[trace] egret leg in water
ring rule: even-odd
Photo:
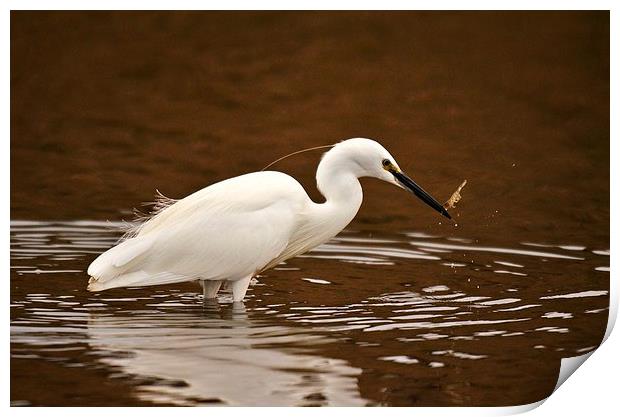
[[[219,290],[223,282],[219,280],[199,280],[200,283],[203,290],[203,295],[205,299],[212,299],[216,297]]]
[[[316,173],[317,187],[327,201],[319,204],[312,201],[298,181],[286,174],[273,171],[255,172],[228,179],[206,187],[180,200],[168,200],[153,215],[133,228],[122,242],[97,257],[88,268],[89,281],[88,290],[99,291],[120,287],[158,285],[200,280],[205,298],[214,298],[223,281],[228,281],[233,291],[233,301],[240,301],[244,299],[251,277],[288,259],[306,252],[335,236],[353,219],[361,206],[363,195],[359,177],[374,177],[410,191],[424,202],[447,218],[451,218],[446,209],[428,193],[402,172],[392,155],[375,140],[355,138],[339,142],[323,155]]]

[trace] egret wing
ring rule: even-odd
[[[129,285],[151,285],[200,279],[215,280],[236,280],[255,273],[263,268],[286,248],[297,224],[297,216],[307,197],[300,184],[288,175],[272,172],[263,172],[241,176],[215,184],[174,203],[141,226],[133,238],[128,239],[126,243],[136,240],[144,243],[131,245],[149,248],[126,262],[121,253],[107,264],[98,268],[107,288]],[[123,276],[131,274],[130,284],[124,284]],[[100,289],[101,285],[92,287]]]

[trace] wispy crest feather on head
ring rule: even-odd
[[[260,171],[264,171],[266,170],[275,164],[291,156],[292,156],[305,152],[320,149],[327,148],[331,148],[335,146],[336,146],[336,144],[333,144],[329,145],[324,145],[307,148],[290,153],[284,156],[277,159],[269,164]]]

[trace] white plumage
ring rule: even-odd
[[[412,188],[395,177],[402,174],[392,156],[374,140],[357,138],[341,142],[324,154],[317,171],[317,186],[326,199],[324,203],[317,204],[309,198],[301,185],[293,178],[283,173],[271,171],[251,173],[219,182],[196,192],[178,201],[172,200],[152,217],[136,227],[127,239],[102,254],[92,262],[88,269],[89,280],[88,291],[99,291],[120,287],[166,284],[197,280],[201,282],[205,297],[214,298],[223,281],[231,281],[234,302],[243,300],[252,276],[285,260],[305,252],[335,236],[353,219],[362,202],[362,190],[358,178],[365,176],[375,177],[403,187]]]

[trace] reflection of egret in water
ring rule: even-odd
[[[357,377],[362,370],[349,366],[346,361],[312,355],[310,347],[314,344],[334,341],[299,329],[262,324],[249,318],[242,304],[221,310],[216,303],[209,303],[203,310],[135,315],[91,315],[87,327],[89,345],[100,352],[102,362],[121,369],[124,374],[146,377],[163,382],[139,387],[138,394],[141,399],[162,403],[189,405],[204,403],[236,405],[343,405],[357,406],[366,404],[358,392]]]

